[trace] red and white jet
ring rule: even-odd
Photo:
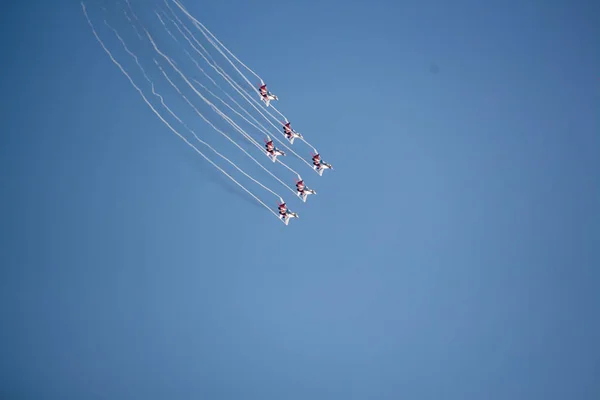
[[[271,100],[278,100],[278,97],[269,92],[266,84],[262,83],[259,87],[259,91],[262,99],[266,104],[267,108],[269,105]]]
[[[322,175],[324,170],[327,169],[333,169],[332,165],[327,163],[323,161],[322,160],[319,154],[314,154],[311,152],[313,164],[313,169],[318,172],[321,177]]]
[[[287,123],[282,123],[283,125],[283,130],[285,137],[290,141],[291,145],[297,137],[298,138],[302,139],[303,137],[300,133],[296,132],[291,126],[291,122],[287,121],[285,122]]]
[[[305,186],[304,182],[300,176],[298,176],[300,180],[296,180],[297,195],[301,198],[303,202],[306,202],[308,195],[315,195],[316,191]]]
[[[298,214],[287,209],[285,202],[278,204],[279,216],[284,222],[287,226],[288,224],[290,219],[293,218],[299,218]]]
[[[277,156],[282,155],[280,156],[285,156],[284,152],[276,148],[273,143],[273,139],[272,141],[268,135],[266,140],[265,138],[265,144],[267,156],[274,162],[276,162]]]

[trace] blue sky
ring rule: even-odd
[[[188,1],[185,6],[280,95],[279,108],[336,169],[321,176],[298,169],[319,194],[306,203],[287,201],[302,217],[286,227],[168,131],[152,113],[95,41],[78,2],[32,2],[2,6],[3,89],[0,164],[2,181],[0,257],[0,397],[32,399],[159,399],[166,398],[255,399],[596,399],[600,394],[599,304],[600,104],[600,6],[590,1],[465,1],[249,2],[240,0],[207,4]],[[144,80],[102,22],[100,4],[107,5],[109,21],[131,41],[138,40],[120,12],[123,2],[89,1],[88,10],[102,37],[139,83]],[[204,138],[254,174],[261,171],[170,94],[175,110]],[[132,1],[161,47],[176,51],[165,32],[151,20],[151,2]],[[247,182],[247,186],[275,207],[276,199]],[[141,46],[139,56],[148,62],[153,53]]]

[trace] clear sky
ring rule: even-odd
[[[37,1],[3,3],[0,15],[3,48],[0,147],[0,398],[5,399],[464,399],[600,399],[600,217],[600,3],[592,1],[416,1],[186,1],[186,7],[265,80],[280,99],[278,107],[336,169],[318,177],[306,167],[298,170],[318,193],[305,204],[291,198],[287,204],[301,216],[286,227],[176,137],[156,118],[95,40],[77,1]],[[144,79],[102,21],[101,3],[106,6],[108,19],[132,44],[137,38],[120,11],[124,2],[90,1],[87,8],[103,39],[140,85]],[[171,92],[173,107],[201,136],[258,176],[260,171],[239,150],[224,142]],[[149,21],[155,1],[131,0],[141,17]],[[246,180],[244,184],[275,208],[276,198]],[[149,22],[149,30],[169,52],[167,33]],[[139,56],[151,64],[152,51],[140,46]],[[261,179],[280,192],[277,182],[264,175]],[[286,170],[270,165],[283,178]],[[293,146],[308,156],[308,147]]]

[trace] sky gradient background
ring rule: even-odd
[[[336,168],[320,178],[306,169],[304,179],[320,193],[305,204],[288,199],[289,206],[302,217],[285,227],[173,135],[155,117],[96,42],[77,1],[33,1],[2,5],[0,13],[3,49],[0,154],[0,398],[5,399],[511,399],[600,399],[600,270],[600,3],[591,1],[264,1],[256,3],[237,1],[185,2],[186,7],[240,58],[263,77],[281,100],[277,106]],[[88,11],[102,37],[140,84],[143,78],[102,23],[101,3],[107,6],[111,23],[131,40],[136,38],[119,10],[123,2],[88,2]],[[181,116],[212,144],[221,139],[181,103]],[[218,146],[250,170],[252,162],[224,142]],[[131,1],[143,16],[158,2]]]

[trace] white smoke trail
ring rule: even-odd
[[[237,61],[250,72],[262,82],[263,82],[262,78],[240,60],[225,46],[212,34],[212,32],[190,14],[185,8],[185,7],[176,0],[172,0],[190,19],[210,34],[211,37],[224,49]]]
[[[140,40],[142,40],[143,39],[134,23],[129,16],[126,10],[124,8],[123,12],[126,18],[131,24],[134,28],[137,35]]]
[[[163,57],[197,95],[219,115],[225,120],[241,134],[245,137],[250,141],[256,143],[258,146],[258,143],[240,127],[236,123],[205,97],[194,87],[188,79],[173,63],[168,56],[165,55],[158,47],[149,32],[146,29],[145,32],[152,45],[157,53]]]
[[[226,138],[243,152],[264,170],[290,191],[295,194],[294,190],[288,186],[270,171],[266,168],[237,143],[230,138],[229,136],[219,129],[201,114],[195,106],[191,102],[172,81],[168,76],[164,70],[155,59],[154,61],[166,79],[170,84],[187,103],[187,104],[191,106],[198,115],[216,131],[222,135]],[[275,195],[281,199],[281,196],[271,190],[267,188],[259,182],[254,179],[250,177],[248,177],[261,186]],[[262,148],[258,145],[259,150],[262,152]]]
[[[189,131],[190,131],[199,142],[205,145],[227,161],[239,171],[254,182],[280,199],[282,197],[249,175],[230,160],[219,153],[211,146],[200,139],[195,132],[191,129],[166,105],[162,96],[155,91],[155,85],[150,79],[139,61],[138,57],[132,52],[130,50],[121,36],[105,19],[104,21],[105,25],[111,29],[123,46],[126,51],[135,61],[145,78],[151,85],[153,94],[159,98],[164,108],[179,122]],[[222,134],[266,171],[277,179],[273,174],[259,163],[259,162],[225,134],[219,130],[200,114],[196,108],[194,108],[199,115],[217,131]],[[175,87],[171,80],[165,75],[165,76],[171,85]],[[154,61],[156,64],[164,74],[164,72],[155,59]],[[293,190],[280,181],[287,188],[295,194]],[[177,92],[181,93],[177,88]]]
[[[233,126],[237,130],[250,140],[253,141],[255,140],[253,139],[225,114],[217,107],[199,92],[182,72],[177,67],[168,56],[163,53],[158,47],[149,32],[146,29],[145,32],[153,47],[158,54],[163,57],[197,95],[219,115]]]
[[[256,93],[258,90],[248,79],[236,66],[210,37],[201,28],[198,21],[189,14],[182,5],[175,1],[174,2],[192,21],[204,36],[213,46],[232,66],[248,84]],[[259,79],[258,75],[255,74]],[[252,71],[253,74],[255,73]]]
[[[215,63],[211,63],[207,58],[191,41],[175,22],[173,19],[167,17],[176,27],[182,36],[187,40],[190,45],[204,60],[210,66],[242,96],[265,120],[279,132],[279,128],[269,120],[253,102],[260,105],[261,104],[257,100],[243,92],[239,84],[232,79]],[[274,139],[303,162],[310,168],[312,169],[312,165],[299,155],[282,141],[275,136]],[[206,52],[204,48],[182,22],[181,22],[175,14],[175,17],[196,43]],[[278,118],[274,116],[267,111],[270,117],[279,122]],[[162,19],[159,19],[167,31],[169,31]],[[203,69],[199,68],[202,73],[209,78],[210,78]],[[268,135],[270,133],[263,127]],[[246,110],[242,108],[245,112],[249,114]]]
[[[183,46],[179,41],[167,27],[164,21],[158,12],[154,11],[163,26],[172,39],[181,46],[183,50],[188,57],[205,76],[217,87],[219,87],[217,83],[213,80],[213,78],[208,75],[204,70],[185,48]],[[165,15],[166,19],[167,18],[169,17]]]
[[[221,101],[221,102],[235,113],[247,122],[253,126],[258,129],[258,127],[238,112],[235,110],[228,104],[223,100],[211,91],[198,81],[196,79],[192,79],[194,82],[200,86],[210,94],[214,97]],[[286,164],[279,159],[277,159],[277,161],[289,170],[298,176],[299,176],[299,173],[294,170]],[[268,131],[267,134],[268,136]]]
[[[255,195],[236,180],[204,154],[191,143],[165,120],[149,101],[127,72],[107,48],[97,33],[89,17],[84,3],[81,2],[82,9],[88,23],[96,39],[110,58],[112,62],[116,65],[127,78],[132,86],[133,86],[140,95],[144,101],[157,117],[175,134],[199,154],[207,161],[229,178],[261,204],[281,221],[283,222],[276,213]]]
[[[202,119],[218,132],[225,137],[232,143],[241,150],[264,170],[293,193],[295,194],[294,190],[292,189],[266,168],[237,143],[230,138],[227,134],[217,128],[206,118],[198,110],[171,80],[166,73],[160,66],[156,60],[153,60],[167,80]],[[165,104],[161,96],[155,93],[154,89],[154,85],[148,77],[143,68],[140,64],[138,58],[129,50],[124,41],[115,29],[110,26],[105,20],[104,22],[112,30],[126,50],[135,60],[145,77],[147,81],[151,83],[154,94],[160,97],[162,105],[171,112]],[[237,127],[239,133],[244,136],[262,152],[264,151],[261,146],[228,117],[218,110],[222,117]],[[242,171],[239,170],[256,183],[281,199],[279,195]],[[295,175],[299,176],[298,172],[293,169],[284,163],[279,159],[276,160]],[[171,113],[182,124],[200,141],[194,132],[189,128],[175,115]],[[209,91],[214,96],[235,112],[229,105],[213,93]],[[172,62],[173,60],[163,54],[159,53]],[[204,85],[199,84],[199,81],[194,81],[197,83],[208,91]],[[161,21],[164,24],[159,14],[154,12]],[[198,94],[193,85],[192,88]],[[180,74],[182,73],[174,67]],[[211,106],[213,103],[207,102]],[[206,101],[205,97],[201,97]],[[152,39],[151,42],[155,45]]]
[[[234,113],[237,115],[249,124],[258,130],[261,131],[261,128],[255,124],[243,115],[236,110],[230,105],[200,82],[196,79],[192,78],[191,80],[196,84],[201,87],[212,96],[218,100],[222,103]],[[269,135],[269,132],[265,130],[262,130],[265,134]]]

